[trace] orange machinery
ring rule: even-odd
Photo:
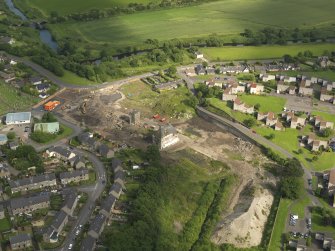
[[[60,106],[60,102],[58,101],[50,101],[45,104],[44,105],[44,109],[47,111],[51,111],[55,109],[59,104]]]

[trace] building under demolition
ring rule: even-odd
[[[166,125],[160,126],[159,133],[159,145],[161,150],[171,146],[174,145],[180,141],[179,137],[178,137],[176,129],[171,125],[169,124],[170,125]]]

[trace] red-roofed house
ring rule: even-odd
[[[264,91],[264,86],[256,83],[252,83],[250,86],[250,94],[262,94]]]

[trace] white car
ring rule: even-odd
[[[70,242],[68,249],[71,250],[73,246],[72,242],[71,244]]]

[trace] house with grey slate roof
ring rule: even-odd
[[[89,235],[82,241],[80,249],[82,251],[94,251],[95,249],[96,243],[96,239]]]
[[[114,196],[118,199],[120,196],[122,192],[122,185],[118,183],[113,183],[113,184],[109,192],[109,194]]]
[[[4,219],[5,217],[5,211],[3,205],[0,205],[0,219]]]
[[[63,205],[62,210],[70,216],[73,216],[73,213],[76,207],[78,202],[78,198],[76,194],[75,193],[71,193],[66,197],[64,207]]]
[[[10,237],[9,241],[12,250],[17,250],[24,249],[32,247],[32,240],[30,235],[25,233],[21,233],[23,234],[20,234]]]
[[[67,214],[62,210],[56,214],[56,215],[52,223],[46,230],[43,235],[43,240],[47,242],[50,242],[51,240],[58,239],[59,234],[63,231],[64,228],[68,221],[68,214]]]
[[[10,208],[13,215],[16,215],[24,213],[30,213],[34,211],[39,209],[48,208],[50,205],[50,196],[48,195],[35,195],[37,196],[28,197],[14,198],[10,200]]]
[[[61,184],[65,185],[72,182],[77,183],[84,180],[88,180],[89,178],[89,173],[88,169],[82,169],[78,170],[75,170],[70,172],[66,172],[60,173],[59,178],[60,176]]]
[[[110,158],[114,157],[114,151],[110,149],[107,145],[103,144],[102,144],[98,147],[98,151],[99,155],[100,155],[105,158]]]
[[[98,239],[103,230],[106,223],[106,221],[107,217],[104,215],[100,213],[98,214],[97,214],[93,221],[91,223],[90,227],[87,234],[96,239]]]
[[[49,157],[55,157],[64,161],[67,161],[75,157],[76,155],[75,153],[63,147],[59,146],[55,147],[53,147],[49,148],[46,152],[47,153]]]
[[[56,177],[54,173],[50,173],[52,174],[44,174],[36,176],[34,176],[18,180],[10,180],[9,183],[12,193],[23,191],[33,190],[48,187],[52,187],[57,185]]]
[[[125,186],[125,172],[122,170],[117,170],[114,174],[114,181],[115,183],[119,183],[122,187],[124,190]]]
[[[116,172],[116,170],[120,168],[122,169],[122,163],[120,159],[114,158],[113,158],[111,163],[113,171]]]
[[[77,169],[85,168],[86,166],[86,161],[84,157],[78,155],[73,158],[69,160],[70,165],[74,168]]]
[[[109,218],[111,214],[114,207],[116,201],[116,197],[114,195],[110,194],[104,201],[102,204],[101,209],[100,213],[101,212],[104,215]]]

